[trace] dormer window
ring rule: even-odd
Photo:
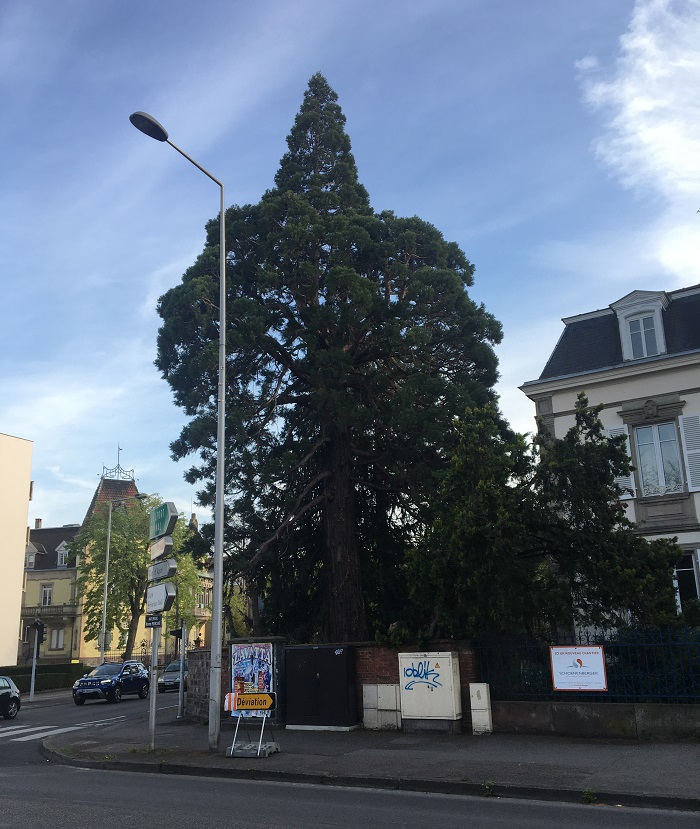
[[[633,319],[628,321],[633,359],[640,359],[644,357],[654,356],[659,353],[655,329],[654,316],[650,315]]]
[[[664,292],[635,291],[610,306],[615,312],[618,318],[623,360],[626,361],[637,360],[657,356],[666,352],[666,345],[663,327],[663,311],[667,308],[669,300]]]
[[[61,543],[57,549],[57,565],[59,568],[63,568],[67,567],[69,552],[68,548],[65,542],[61,542]]]

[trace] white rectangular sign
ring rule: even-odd
[[[170,582],[162,582],[147,588],[147,602],[146,609],[147,613],[167,612],[172,606],[176,596],[176,592],[174,584]]]
[[[603,646],[551,646],[550,652],[553,689],[557,691],[608,691],[605,663]]]

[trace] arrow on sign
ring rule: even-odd
[[[150,549],[150,555],[152,561],[160,558],[163,556],[168,555],[172,552],[173,544],[172,536],[164,536],[152,542]]]
[[[176,590],[173,582],[162,582],[148,588],[147,593],[147,605],[146,607],[147,613],[156,613],[168,611],[173,605],[176,595]]]
[[[226,695],[225,702],[225,711],[262,711],[269,710],[275,707],[275,694],[271,692],[247,693],[238,693],[234,692]]]
[[[173,502],[166,502],[154,508],[150,512],[150,516],[149,539],[154,539],[164,535],[170,535],[173,531],[177,522],[178,516],[178,512]]]

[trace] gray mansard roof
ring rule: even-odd
[[[623,363],[621,342],[617,315],[612,307],[565,320],[565,329],[541,374],[539,380],[583,373],[614,367]],[[668,305],[662,313],[662,318],[666,342],[666,355],[678,354],[689,351],[700,350],[700,285],[667,293]]]

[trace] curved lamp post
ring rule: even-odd
[[[137,495],[114,499],[108,501],[108,519],[106,545],[104,585],[101,630],[100,655],[100,664],[105,663],[106,639],[106,626],[107,606],[110,550],[112,513],[113,504],[121,504],[127,501],[134,500],[145,500],[148,496],[144,494],[137,494]]]
[[[223,589],[224,478],[225,404],[226,314],[226,295],[225,272],[226,253],[225,244],[225,217],[224,184],[171,141],[166,130],[151,116],[143,112],[134,112],[129,119],[136,128],[157,141],[166,142],[220,187],[220,273],[219,296],[219,343],[217,421],[217,444],[215,510],[214,568],[213,579],[211,653],[209,700],[209,749],[217,752],[220,732]]]

